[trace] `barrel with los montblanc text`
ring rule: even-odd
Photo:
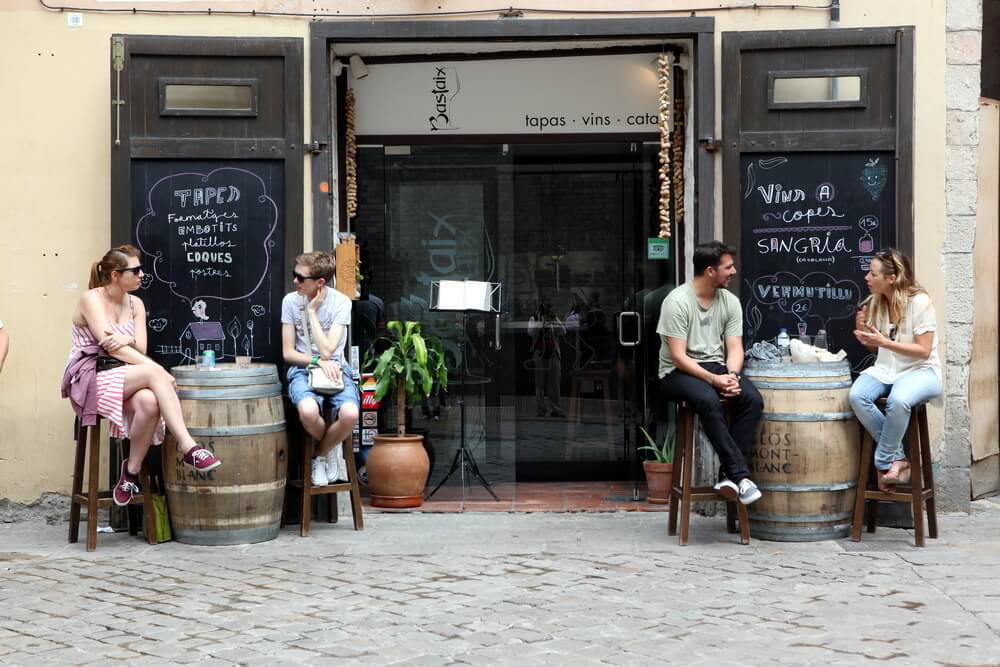
[[[179,542],[202,545],[248,544],[276,538],[279,530],[287,473],[287,436],[281,385],[275,364],[256,363],[242,369],[231,363],[220,363],[210,370],[191,365],[174,367],[171,371],[176,379],[183,417],[194,440],[214,452],[224,464],[209,472],[196,471],[183,464],[173,436],[169,436],[163,448],[163,470],[173,534]]]
[[[783,541],[814,541],[846,537],[850,532],[859,468],[860,426],[849,405],[848,396],[852,382],[849,363],[845,360],[839,362],[807,363],[750,362],[743,372],[760,391],[764,401],[764,412],[755,435],[748,461],[751,475],[763,494],[761,499],[748,508],[751,535],[760,539]]]

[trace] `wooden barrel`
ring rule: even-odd
[[[857,487],[860,439],[860,426],[849,405],[848,394],[852,383],[849,363],[845,361],[824,363],[749,363],[743,372],[763,395],[764,412],[756,433],[748,462],[752,478],[762,491],[762,498],[748,508],[751,534],[756,538],[780,541],[813,541],[846,537],[850,532]]]
[[[285,489],[287,465],[287,440],[281,384],[274,364],[254,364],[242,370],[229,363],[217,364],[217,370],[199,370],[194,366],[173,367],[184,420],[195,441],[214,452],[223,461],[221,466],[209,472],[199,472],[183,464],[174,439],[169,434],[163,448],[163,470],[174,537],[180,542],[203,545],[246,544],[274,539],[278,533]]]

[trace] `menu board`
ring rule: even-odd
[[[283,241],[284,233],[283,162],[277,161],[136,160],[131,165],[132,241],[140,250],[145,275],[138,293],[146,305],[150,355],[166,367],[193,363],[207,350],[213,351],[217,361],[232,361],[235,356],[251,356],[255,361],[274,362],[280,361],[280,307],[283,294]]]
[[[745,346],[761,340],[773,341],[783,326],[792,337],[826,330],[830,351],[846,350],[856,371],[870,363],[870,353],[853,338],[854,318],[858,303],[869,295],[864,279],[874,253],[895,239],[895,172],[892,153],[877,152],[828,152],[824,153],[748,154],[741,155],[741,264]]]

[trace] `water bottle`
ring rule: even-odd
[[[776,345],[783,361],[790,361],[790,339],[786,328],[781,328],[776,339]]]
[[[815,337],[813,341],[813,346],[820,349],[826,350],[828,349],[828,345],[826,333],[824,329],[820,329]]]

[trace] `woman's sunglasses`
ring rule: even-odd
[[[132,273],[137,276],[143,270],[141,265],[133,267],[128,267],[118,270],[121,273]]]

